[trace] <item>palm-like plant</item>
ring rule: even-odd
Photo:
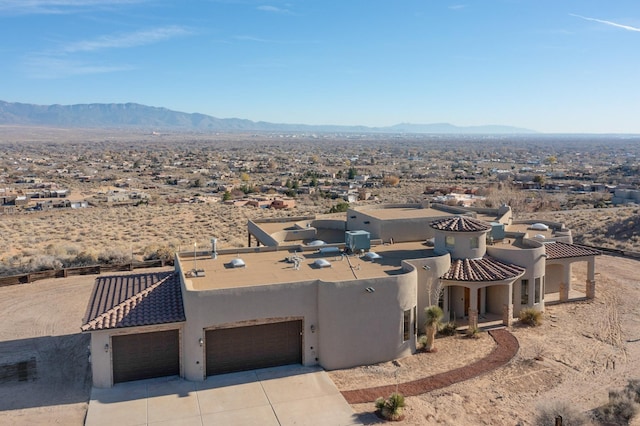
[[[379,410],[382,417],[386,419],[395,421],[403,419],[403,409],[405,406],[404,396],[401,393],[393,392],[387,400],[381,397],[376,400],[375,403],[376,408]]]
[[[443,316],[443,310],[438,306],[433,305],[425,308],[425,314],[426,318],[425,325],[425,333],[427,338],[425,348],[426,352],[431,352],[435,350],[434,344],[435,338],[436,333],[438,329],[438,326]]]

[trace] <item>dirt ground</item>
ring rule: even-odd
[[[0,425],[83,425],[90,395],[91,383],[91,373],[88,359],[90,335],[80,333],[80,327],[96,276],[87,275],[62,279],[49,279],[21,285],[0,288],[0,366],[35,358],[35,367],[22,382],[14,376],[0,375]]]
[[[485,375],[419,396],[406,398],[405,420],[401,424],[414,425],[534,425],[537,407],[558,400],[566,400],[585,412],[607,403],[609,390],[623,387],[629,379],[640,379],[640,310],[637,306],[640,295],[640,261],[600,255],[596,262],[597,295],[594,301],[575,302],[547,307],[542,326],[535,328],[514,326],[511,330],[520,343],[520,351],[508,365]],[[438,352],[434,354],[420,354],[400,360],[399,379],[403,381],[439,373],[450,360],[473,360],[487,352],[487,341],[492,340],[488,336],[478,341],[461,337],[449,337],[436,340]],[[377,385],[381,382],[394,383],[395,367],[389,362],[380,365],[330,372],[340,390],[355,389],[363,385],[368,387]],[[573,288],[584,292],[584,284],[586,277],[586,262],[579,262],[573,266]],[[362,414],[374,411],[373,404],[355,404],[354,411]],[[542,357],[542,361],[535,361],[535,357]],[[640,425],[640,419],[635,419],[635,424]]]
[[[607,402],[608,390],[622,387],[629,378],[640,378],[640,310],[637,305],[640,295],[640,261],[601,255],[596,262],[597,296],[594,301],[584,301],[547,307],[542,327],[534,328],[513,327],[511,331],[519,339],[520,351],[508,365],[480,377],[420,396],[407,398],[406,419],[400,424],[413,425],[447,424],[452,425],[532,425],[538,405],[561,399],[568,400],[585,412]],[[87,355],[89,336],[80,334],[79,330],[95,276],[37,281],[31,284],[0,288],[0,364],[32,358],[37,360],[37,371],[25,381],[4,379],[0,386],[0,424],[52,424],[79,425],[83,423],[90,393],[91,376]],[[394,383],[407,381],[435,374],[484,357],[496,344],[484,333],[479,340],[453,336],[436,340],[437,353],[419,354],[399,360],[399,369],[390,363],[331,372],[332,378],[341,391]],[[584,290],[586,262],[573,264],[574,288]],[[357,404],[352,406],[358,414],[374,412],[373,404]],[[533,359],[542,356],[542,362]]]

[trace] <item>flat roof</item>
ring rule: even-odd
[[[321,254],[317,251],[297,252],[283,250],[219,255],[217,259],[202,256],[196,258],[196,268],[204,270],[204,277],[187,277],[192,283],[194,290],[209,290],[267,285],[318,280],[333,282],[385,277],[402,273],[400,269],[402,260],[420,259],[433,256],[433,249],[420,242],[410,242],[375,246],[370,249],[381,255],[382,259],[372,262],[353,255],[343,259],[341,255]],[[187,257],[179,259],[185,273],[193,269],[193,258]],[[229,267],[231,260],[239,257],[245,262],[246,267],[236,268]],[[331,267],[319,268],[314,265],[316,259],[325,259],[331,263]],[[294,255],[301,258],[299,269],[295,269],[293,263],[286,260]]]
[[[402,207],[387,207],[383,208],[376,208],[356,210],[354,211],[365,214],[374,218],[383,220],[394,219],[432,218],[453,216],[457,215],[455,214],[432,208]]]
[[[543,235],[546,239],[553,238],[555,231],[550,227],[546,230],[542,230],[530,229],[532,224],[512,224],[505,227],[505,232],[516,232],[527,233],[529,238],[533,238],[536,235]]]

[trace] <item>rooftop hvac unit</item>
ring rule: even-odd
[[[356,231],[345,231],[345,243],[347,251],[352,252],[358,252],[362,250],[368,251],[370,248],[370,233],[361,229]]]

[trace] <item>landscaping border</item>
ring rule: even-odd
[[[497,344],[496,348],[487,356],[466,366],[412,381],[394,385],[387,385],[361,389],[342,391],[342,394],[349,404],[368,403],[373,402],[379,397],[389,395],[397,390],[405,396],[415,396],[446,387],[456,383],[471,379],[496,369],[508,363],[517,353],[519,349],[519,343],[515,336],[505,329],[495,329],[488,332]]]

